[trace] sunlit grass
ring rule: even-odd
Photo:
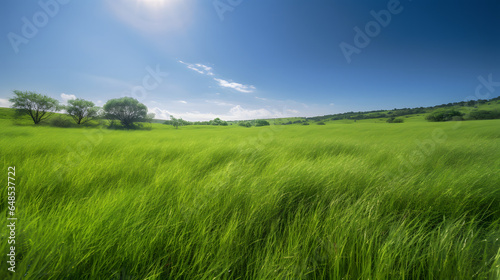
[[[63,128],[16,126],[5,120],[0,120],[0,146],[2,170],[7,174],[7,166],[16,165],[19,227],[16,238],[18,263],[14,279],[65,279],[498,279],[500,275],[500,121],[475,121],[456,123],[407,122],[403,124],[363,123],[251,128],[235,127],[183,127],[178,130],[155,123],[152,131],[116,131],[93,128]],[[8,243],[2,241],[0,247],[5,265]],[[6,200],[4,191],[0,205],[5,217]],[[3,265],[0,278],[11,276]],[[417,143],[428,143],[428,153]],[[2,232],[3,241],[7,233],[5,227]]]

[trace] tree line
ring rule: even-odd
[[[12,104],[12,108],[16,109],[17,115],[29,115],[36,125],[47,119],[56,113],[64,110],[68,116],[72,118],[77,125],[81,125],[96,119],[107,119],[111,121],[110,126],[116,126],[115,122],[118,121],[126,129],[135,128],[137,122],[149,122],[154,118],[154,114],[149,114],[146,106],[134,98],[126,97],[108,100],[102,108],[97,106],[91,101],[78,98],[68,101],[68,105],[61,105],[58,100],[35,92],[14,90],[14,97],[9,99]]]
[[[181,118],[175,118],[174,116],[170,116],[171,119],[163,122],[163,124],[170,125],[174,126],[177,130],[180,126],[197,125],[206,125],[221,126],[225,126],[232,125],[232,123],[219,119],[221,118],[216,118],[212,120],[208,121],[198,121],[192,122],[184,120]],[[238,126],[248,127],[257,126],[255,127],[264,126],[268,126],[271,124],[265,120],[251,120],[249,121],[243,121],[235,122]]]
[[[350,112],[306,118],[306,121],[314,121],[341,120],[345,119],[352,120],[375,119],[384,118],[394,119],[408,115],[429,113],[440,109],[442,110],[451,109],[457,107],[473,107],[484,104],[487,104],[500,101],[500,97],[495,98],[474,100],[455,102],[427,107],[407,108],[387,110],[378,110],[359,112]],[[477,119],[477,117],[491,117],[496,114],[493,114],[481,112],[478,116],[471,112],[473,116],[463,116],[463,119]]]

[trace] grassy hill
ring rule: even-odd
[[[494,110],[500,110],[500,97],[490,99],[464,102],[456,102],[429,107],[409,108],[386,110],[380,110],[361,112],[349,112],[337,114],[305,118],[281,118],[273,119],[274,123],[279,124],[298,124],[300,125],[305,122],[312,124],[316,124],[320,122],[327,124],[331,122],[338,123],[351,123],[356,121],[383,122],[392,117],[404,118],[404,121],[423,121],[427,115],[440,110],[458,110],[466,115],[473,111],[485,110],[489,111]]]

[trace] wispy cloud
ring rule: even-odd
[[[192,64],[184,62],[179,60],[180,63],[186,65],[187,67],[188,68],[197,72],[201,74],[212,76],[215,74],[212,72],[213,68],[202,64]]]
[[[188,102],[183,100],[179,100],[178,102],[183,104],[187,104]]]
[[[215,78],[213,79],[218,82],[219,86],[227,88],[231,88],[237,91],[244,93],[249,93],[253,92],[256,88],[254,86],[250,85],[245,85],[238,83],[234,82],[230,82],[226,80]]]
[[[246,85],[214,77],[213,79],[218,83],[218,85],[224,88],[230,88],[243,93],[250,93],[256,90],[255,86],[251,85]],[[213,73],[213,68],[199,63],[195,64],[187,63],[183,61],[179,60],[179,63],[186,65],[187,67],[188,68],[201,74],[211,76],[215,76],[214,71]]]
[[[6,99],[0,99],[0,107],[10,107],[12,103]]]

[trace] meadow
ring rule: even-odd
[[[177,130],[170,126],[155,123],[152,130],[113,130],[97,128],[61,128],[13,124],[9,119],[0,119],[0,148],[3,191],[0,206],[4,218],[7,214],[6,176],[8,166],[16,166],[16,201],[18,224],[16,231],[16,274],[6,270],[8,229],[2,225],[0,279],[493,279],[500,279],[500,120],[434,123],[424,122],[422,118],[409,118],[408,122],[397,124],[364,121],[352,122],[330,122],[325,125],[294,125],[244,128],[234,125],[226,127],[188,126]]]

